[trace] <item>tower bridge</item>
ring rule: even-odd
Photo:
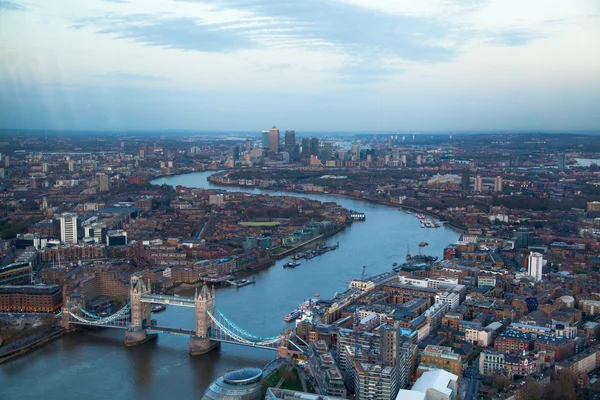
[[[87,311],[75,296],[63,306],[60,317],[62,326],[69,329],[73,325],[92,326],[121,329],[125,330],[125,345],[130,346],[139,345],[153,338],[158,334],[171,334],[190,337],[190,354],[195,355],[204,354],[219,347],[221,343],[228,343],[277,351],[280,357],[285,357],[294,353],[304,353],[305,349],[297,345],[290,337],[295,336],[291,331],[285,331],[275,336],[264,337],[252,334],[237,325],[216,308],[214,288],[211,290],[205,285],[191,297],[170,296],[151,293],[149,288],[140,276],[134,274],[131,279],[130,290],[130,302],[114,314],[106,317],[101,317]],[[191,330],[175,327],[167,327],[157,326],[151,318],[151,304],[162,304],[183,307],[194,308],[195,320],[195,329]]]

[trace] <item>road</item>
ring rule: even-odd
[[[474,400],[478,398],[479,388],[481,379],[479,373],[479,356],[468,369],[464,372],[463,377],[463,382],[461,385],[461,391],[465,400]]]

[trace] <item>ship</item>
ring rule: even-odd
[[[152,306],[151,312],[156,313],[163,311],[166,309],[166,305],[158,304]]]
[[[432,263],[438,260],[438,256],[431,256],[418,254],[418,255],[407,254],[406,259],[408,261],[412,263]]]
[[[427,242],[422,241],[422,242],[419,243],[419,247],[425,247],[429,245]]]
[[[395,262],[393,263],[393,267],[395,267],[399,264],[396,262]]]
[[[300,310],[296,309],[286,316],[284,319],[285,322],[290,322],[296,319],[301,316],[302,312]]]
[[[301,263],[297,261],[291,261],[285,264],[284,263],[284,268],[294,268],[300,265]]]

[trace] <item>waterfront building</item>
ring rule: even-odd
[[[420,378],[416,381],[411,390],[400,390],[397,395],[396,400],[403,400],[407,399],[412,400],[453,400],[457,398],[459,376],[451,373],[442,369],[438,369],[430,371],[424,372]]]
[[[503,178],[500,176],[496,176],[496,177],[494,181],[494,191],[497,192],[502,192],[503,190]]]
[[[202,397],[202,400],[260,400],[262,395],[262,382],[263,374],[261,369],[255,368],[243,368],[243,369],[232,371],[220,377],[210,385]]]
[[[274,126],[270,129],[269,134],[269,149],[272,153],[276,153],[279,152],[280,142],[280,133],[278,128]]]
[[[536,281],[542,280],[542,267],[543,259],[541,253],[531,252],[528,258],[528,275],[532,276]]]
[[[285,150],[289,152],[290,153],[292,152],[295,146],[296,139],[295,138],[295,131],[293,130],[286,130],[285,135],[285,141],[284,146]]]
[[[78,231],[77,222],[77,215],[73,213],[64,213],[59,216],[60,222],[60,226],[61,242],[68,244],[72,244],[77,243],[77,229]]]
[[[62,291],[60,286],[56,285],[24,285],[20,286],[0,286],[0,312],[17,313],[57,313],[62,305]]]

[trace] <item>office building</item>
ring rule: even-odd
[[[442,369],[438,369],[430,371],[424,372],[420,378],[416,381],[411,390],[400,390],[395,400],[453,400],[457,398],[458,390],[458,384],[459,376],[456,375]]]
[[[323,144],[323,148],[320,155],[320,159],[323,161],[329,161],[331,158],[333,154],[333,146],[331,142],[327,142]]]
[[[291,152],[293,151],[295,144],[296,141],[295,136],[295,131],[293,130],[286,130],[285,137],[285,144],[284,146],[286,151]]]
[[[108,230],[106,236],[106,242],[107,246],[124,246],[128,244],[127,232],[126,232],[122,230]]]
[[[43,162],[42,165],[42,172],[47,173],[48,171],[48,164],[47,162]]]
[[[262,134],[261,146],[263,150],[263,154],[266,152],[268,152],[270,148],[270,133],[268,130],[264,130],[263,129]]]
[[[251,138],[248,137],[246,140],[245,149],[246,152],[250,152],[252,148],[252,143]]]
[[[311,138],[310,139],[310,154],[315,155],[315,156],[319,154],[319,139],[315,137]]]
[[[394,366],[388,366],[358,362],[354,362],[354,380],[355,396],[356,400],[388,400],[395,399],[399,389],[398,385],[396,367]]]
[[[4,266],[0,266],[0,285],[20,285],[27,284],[31,283],[32,277],[32,266],[28,261],[27,263],[15,263]]]
[[[73,213],[64,213],[59,216],[60,222],[61,243],[70,244],[77,243],[77,235],[78,231],[77,222],[77,215]]]
[[[421,361],[417,370],[417,375],[419,376],[425,372],[440,369],[447,371],[455,375],[460,376],[461,374],[462,363],[461,356],[454,352],[452,348],[442,346],[428,345],[421,354]]]
[[[260,400],[262,396],[262,381],[263,373],[261,369],[255,368],[243,368],[243,369],[232,371],[220,377],[210,385],[202,397],[201,400]]]
[[[107,192],[109,189],[109,179],[107,174],[102,173],[102,174],[99,175],[99,190],[102,192]]]
[[[417,165],[421,165],[422,163],[422,157],[421,155],[417,155],[416,158],[416,163]]]
[[[351,145],[351,160],[354,161],[359,161],[360,159],[360,142]]]
[[[540,281],[542,278],[542,269],[543,259],[541,253],[531,252],[528,258],[528,275],[532,276],[536,281]]]
[[[6,179],[6,172],[5,168],[0,168],[0,179]]]
[[[269,134],[269,150],[274,153],[275,153],[279,152],[280,142],[280,133],[278,128],[274,126],[270,129]]]
[[[9,166],[10,168],[10,158],[9,156],[5,156],[4,159],[4,166],[8,168]]]
[[[301,143],[301,152],[306,154],[310,153],[310,138],[302,138]]]
[[[482,175],[477,175],[474,180],[474,191],[477,192],[482,192],[482,184],[483,180],[481,176]]]
[[[265,396],[265,400],[346,400],[346,397],[335,397],[327,395],[309,393],[292,390],[269,387]]]
[[[502,192],[503,190],[503,180],[501,176],[496,176],[495,180],[494,181],[494,191],[497,192]]]
[[[559,172],[560,171],[565,171],[567,165],[566,154],[562,154],[557,157],[557,163]]]
[[[587,212],[600,212],[600,201],[593,201],[591,202],[587,202],[586,204],[586,208]]]
[[[84,225],[84,236],[87,238],[93,238],[95,243],[105,243],[105,235],[107,231],[106,225],[102,223],[93,223]]]
[[[468,191],[470,187],[470,171],[469,167],[465,167],[467,168],[464,168],[461,174],[461,189],[464,191]]]

